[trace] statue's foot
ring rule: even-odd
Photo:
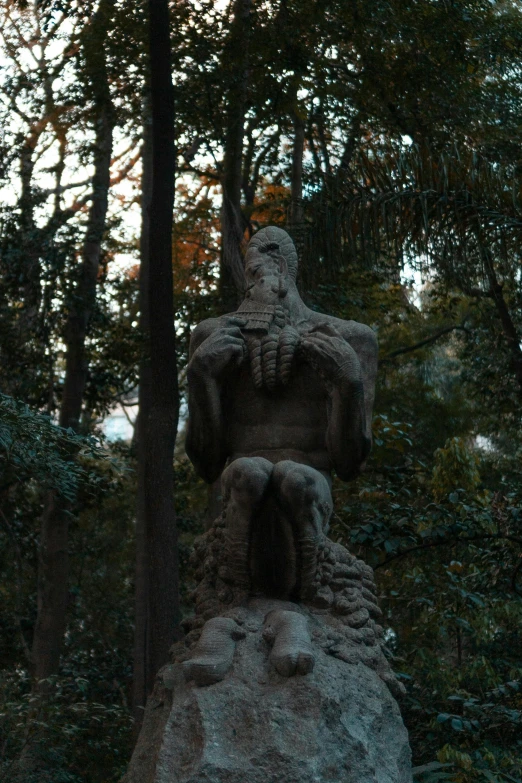
[[[270,656],[270,661],[278,673],[285,677],[289,677],[298,674],[306,675],[313,670],[315,662],[315,655],[312,647],[307,618],[296,612],[285,610],[272,610],[265,619],[263,635],[266,641],[273,643],[273,647]]]
[[[215,683],[223,679],[232,665],[236,641],[245,637],[245,631],[231,618],[218,617],[208,620],[204,625],[201,636],[196,646],[194,657],[182,663],[186,680],[195,680],[197,685],[206,685]]]

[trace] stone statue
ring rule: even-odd
[[[296,287],[297,255],[291,237],[282,229],[270,227],[258,231],[249,243],[245,259],[246,293],[236,312],[199,323],[192,335],[188,368],[189,412],[186,451],[200,476],[210,483],[221,477],[224,510],[207,533],[196,541],[192,559],[196,575],[195,614],[184,622],[187,638],[173,649],[174,664],[163,672],[147,708],[144,726],[126,783],[199,783],[331,781],[335,783],[412,783],[408,739],[393,696],[402,690],[383,652],[383,634],[372,569],[326,536],[332,511],[332,471],[347,482],[361,472],[371,447],[371,420],[377,364],[377,341],[370,327],[311,311],[303,302]]]
[[[222,486],[226,504],[227,558],[230,580],[247,589],[260,589],[283,597],[304,598],[310,591],[316,568],[317,544],[326,531],[332,508],[330,488],[332,468],[344,481],[357,477],[368,455],[371,443],[371,419],[377,363],[377,342],[373,331],[365,325],[317,313],[305,306],[296,287],[297,257],[293,242],[285,231],[271,226],[258,232],[249,243],[245,261],[246,297],[237,312],[201,323],[193,332],[188,370],[189,394],[189,420],[186,449],[199,474],[210,483],[222,474]],[[280,551],[262,551],[277,537]],[[277,517],[277,531],[269,523]]]

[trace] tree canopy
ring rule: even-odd
[[[521,213],[522,17],[519,0],[327,0],[156,1],[170,20],[170,55],[150,60],[151,3],[0,0],[0,52],[0,562],[3,609],[0,625],[0,780],[106,783],[122,778],[146,693],[145,655],[150,605],[150,562],[141,556],[151,526],[146,466],[151,405],[164,412],[170,428],[180,414],[176,445],[171,431],[159,460],[169,495],[161,518],[178,529],[179,587],[166,581],[173,605],[189,616],[194,578],[189,562],[190,544],[212,517],[213,501],[184,456],[186,362],[190,331],[199,320],[235,307],[245,244],[256,229],[272,223],[289,229],[300,252],[300,286],[308,306],[370,325],[379,338],[380,356],[373,448],[366,473],[348,486],[335,481],[333,535],[374,567],[385,617],[389,653],[407,691],[400,705],[411,737],[416,783],[522,780],[522,489],[520,484],[522,371]],[[116,409],[129,418],[130,438],[107,440],[104,426]],[[163,91],[172,89],[171,112],[158,135],[158,71]],[[163,398],[159,379],[166,366],[171,377]],[[152,158],[164,142],[168,168]],[[53,638],[53,654],[43,655],[43,641]],[[174,621],[162,644],[180,632]]]

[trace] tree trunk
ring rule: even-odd
[[[59,419],[60,426],[78,430],[88,369],[85,353],[85,344],[89,323],[95,302],[97,278],[107,211],[114,118],[104,54],[109,15],[114,0],[103,0],[86,35],[86,41],[95,40],[97,44],[84,47],[87,64],[90,69],[94,96],[95,130],[93,193],[84,242],[78,283],[67,321],[65,332],[66,352],[64,389]],[[68,592],[68,515],[54,496],[49,501],[42,518],[39,547],[38,588],[37,602],[38,608],[33,640],[32,654],[34,674],[37,681],[57,673],[65,629]]]
[[[35,163],[34,156],[35,148],[46,125],[45,120],[35,124],[26,139],[20,154],[21,197],[19,201],[20,221],[22,232],[22,265],[21,270],[23,307],[21,311],[19,321],[20,339],[22,343],[30,339],[38,328],[38,317],[40,309],[42,293],[41,285],[40,250],[40,232],[34,220],[35,201],[32,184]]]
[[[230,86],[227,97],[226,127],[222,179],[223,198],[221,215],[222,237],[222,259],[220,281],[220,291],[224,304],[230,307],[237,303],[237,292],[242,293],[244,289],[243,254],[242,249],[246,224],[241,208],[242,172],[242,161],[249,78],[249,35],[251,0],[235,0],[234,11],[229,40],[224,53],[224,66]]]
[[[506,341],[511,354],[511,364],[517,382],[520,388],[520,393],[522,393],[522,359],[521,340],[511,316],[508,306],[504,297],[502,285],[498,281],[490,251],[481,245],[481,250],[484,266],[490,289],[489,292],[495,304],[499,316]]]
[[[180,635],[180,617],[176,519],[175,515],[173,458],[179,411],[174,321],[172,254],[172,235],[175,165],[174,130],[174,95],[171,77],[171,56],[168,0],[149,0],[149,29],[152,129],[152,191],[149,215],[149,276],[148,291],[149,313],[150,403],[147,419],[141,423],[144,436],[144,481],[145,543],[148,565],[148,606],[147,687],[149,692],[158,668],[168,661],[169,648]]]
[[[144,423],[148,421],[150,410],[151,373],[148,351],[148,343],[146,341],[140,365],[139,382],[139,409],[136,424],[137,474],[136,543],[135,599],[134,665],[133,674],[133,695],[134,729],[136,739],[141,726],[147,694],[148,620],[148,579],[145,522],[145,469],[146,459]],[[142,158],[140,265],[139,288],[140,332],[143,338],[148,337],[150,325],[149,316],[149,237],[150,227],[149,214],[152,191],[152,131],[149,94],[144,102],[144,112]]]
[[[294,137],[292,153],[291,192],[291,200],[288,212],[287,223],[287,228],[295,243],[298,254],[300,257],[302,249],[304,237],[303,184],[303,159],[305,139],[305,123],[303,118],[300,114],[298,108],[294,112]]]
[[[101,252],[101,244],[105,228],[110,180],[110,167],[112,148],[113,124],[113,112],[109,97],[107,104],[102,106],[96,120],[95,169],[93,180],[93,194],[84,244],[78,284],[67,322],[65,333],[65,339],[67,347],[64,389],[59,419],[60,426],[79,430],[82,402],[88,374],[88,364],[85,351],[86,337],[96,298],[96,290]]]
[[[65,622],[68,597],[68,518],[59,508],[53,492],[47,500],[46,508],[42,517],[38,553],[37,598],[37,618],[33,638],[32,652],[33,674],[38,682],[58,672],[63,638],[65,631]]]

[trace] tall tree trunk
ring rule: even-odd
[[[41,234],[34,220],[35,201],[32,184],[35,162],[34,158],[35,148],[47,123],[43,120],[34,124],[21,150],[20,156],[21,196],[19,202],[20,223],[22,230],[22,268],[20,269],[22,282],[21,293],[24,306],[20,314],[19,322],[20,338],[22,343],[30,339],[38,328],[38,316],[40,308],[42,292],[41,286],[40,251]]]
[[[134,729],[136,738],[141,725],[147,694],[148,606],[148,575],[146,544],[145,470],[146,458],[144,423],[148,421],[150,410],[151,371],[148,350],[144,350],[140,364],[139,381],[139,409],[136,425],[136,439],[138,474],[136,520],[135,622],[134,645],[133,692]],[[142,160],[141,208],[140,269],[139,284],[140,332],[143,337],[148,336],[150,327],[149,314],[149,239],[150,225],[149,214],[152,191],[152,129],[150,111],[150,95],[147,95],[144,104]]]
[[[294,138],[292,152],[291,189],[291,200],[288,212],[287,221],[287,228],[295,243],[299,255],[301,255],[304,237],[303,184],[303,159],[305,139],[305,122],[297,106],[293,113],[294,129]]]
[[[521,339],[511,316],[508,305],[503,293],[503,287],[499,282],[496,274],[490,250],[484,247],[481,242],[481,252],[485,270],[489,285],[489,294],[492,298],[496,308],[502,327],[505,339],[511,355],[511,363],[514,375],[522,393],[522,358]]]
[[[149,325],[150,389],[148,417],[142,423],[145,446],[143,471],[144,476],[145,542],[148,564],[148,602],[147,687],[151,687],[158,668],[168,661],[169,647],[180,635],[180,617],[176,519],[175,515],[173,458],[179,411],[174,320],[172,252],[172,235],[175,165],[174,130],[174,94],[171,76],[171,54],[168,0],[149,0],[149,31],[152,132],[152,191],[149,215],[149,280],[148,285]]]
[[[53,492],[47,499],[45,511],[42,516],[38,552],[37,601],[37,617],[34,631],[31,655],[33,666],[33,673],[37,683],[42,680],[58,672],[61,652],[66,623],[66,613],[68,598],[68,520],[66,514],[60,509]]]
[[[241,294],[244,289],[243,257],[242,248],[246,223],[241,209],[242,173],[242,163],[245,117],[246,112],[249,80],[249,49],[251,0],[235,0],[230,36],[224,54],[224,66],[230,87],[227,96],[226,128],[222,178],[223,199],[221,216],[222,236],[222,259],[220,281],[220,291],[224,304],[229,307],[236,304],[238,290]]]
[[[114,119],[110,97],[107,93],[108,101],[101,106],[96,121],[96,132],[93,186],[93,194],[84,244],[78,284],[65,329],[65,339],[67,348],[64,389],[59,419],[60,426],[79,430],[82,402],[88,374],[88,363],[85,350],[87,333],[96,298],[96,290],[101,254],[101,244],[105,228],[110,180],[110,168]]]
[[[109,17],[114,0],[102,0],[86,34],[84,50],[92,82],[95,117],[94,172],[92,185],[93,193],[83,247],[78,283],[67,321],[65,332],[66,352],[64,389],[59,419],[60,426],[78,430],[88,369],[85,351],[85,343],[90,320],[95,303],[97,279],[107,212],[114,118],[104,54]],[[39,547],[38,587],[37,596],[38,608],[33,640],[32,655],[34,674],[37,681],[57,673],[65,629],[68,594],[68,516],[55,497],[51,497],[42,518]]]

